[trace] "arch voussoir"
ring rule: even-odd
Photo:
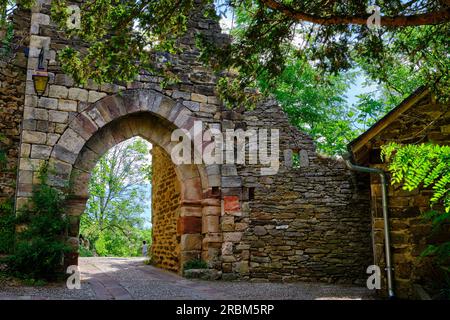
[[[100,155],[89,148],[85,147],[80,152],[77,161],[75,162],[74,167],[75,168],[88,172],[94,168],[98,160],[101,156],[102,155]]]
[[[95,122],[87,113],[83,112],[76,116],[73,120],[69,125],[69,127],[79,134],[81,136],[87,141],[99,128],[97,124]]]

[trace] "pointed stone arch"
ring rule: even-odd
[[[139,136],[160,147],[169,155],[177,142],[171,142],[171,135],[174,129],[183,129],[190,131],[194,124],[194,117],[191,111],[182,104],[156,91],[140,89],[126,91],[101,99],[77,115],[69,124],[53,148],[49,162],[55,171],[50,180],[54,186],[63,187],[70,181],[71,196],[67,204],[67,211],[71,222],[68,234],[69,242],[76,248],[78,244],[79,221],[88,199],[88,184],[91,171],[101,156],[114,146],[133,137]],[[211,167],[207,168],[203,165],[175,165],[175,172],[181,187],[179,215],[177,219],[177,231],[180,237],[179,271],[187,260],[202,257],[207,260],[211,258],[208,251],[208,233],[219,233],[218,227],[210,229],[201,222],[212,218],[218,221],[220,214],[220,197],[211,191],[212,186],[217,186],[217,177]],[[66,265],[77,264],[78,253],[75,251],[66,257]]]

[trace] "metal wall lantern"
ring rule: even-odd
[[[42,48],[39,55],[38,68],[32,76],[34,87],[36,94],[40,97],[45,93],[49,80],[49,76],[44,66],[44,49]]]

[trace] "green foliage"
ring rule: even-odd
[[[89,240],[92,245],[91,252],[101,256],[141,256],[142,241],[151,242],[151,230],[145,229],[142,215],[151,200],[145,198],[146,194],[142,189],[151,182],[151,165],[149,157],[149,144],[141,138],[136,138],[117,145],[101,158],[93,170],[89,184],[90,197],[85,211],[81,218],[80,232],[84,238]]]
[[[7,254],[12,252],[14,245],[15,225],[14,202],[11,200],[7,201],[7,202],[0,204],[0,254]]]
[[[4,37],[0,39],[0,59],[4,59],[9,56],[10,56],[11,52],[11,47],[13,40],[14,34],[13,25],[10,23],[5,23],[7,24],[3,27],[4,31]],[[0,28],[0,32],[2,31]]]
[[[93,257],[94,255],[92,251],[88,249],[83,246],[80,246],[79,249],[79,257]]]
[[[5,151],[1,150],[0,151],[0,171],[4,170],[6,167],[7,161],[7,157]]]
[[[68,225],[67,220],[64,215],[64,207],[65,195],[60,191],[48,185],[46,180],[47,172],[46,168],[43,168],[40,175],[41,183],[34,187],[30,204],[19,210],[16,223],[24,227],[23,230],[17,233],[16,246],[13,254],[7,258],[8,269],[14,274],[19,277],[31,279],[39,279],[52,280],[56,279],[61,269],[61,265],[63,254],[70,251],[70,247],[65,242],[65,235]]]
[[[83,2],[80,7],[82,14],[81,28],[68,30],[65,25],[69,14],[66,0],[52,1],[52,17],[67,34],[89,43],[89,49],[83,54],[71,48],[66,48],[61,51],[59,57],[63,63],[64,72],[70,73],[77,82],[84,83],[88,78],[100,83],[105,82],[130,81],[143,69],[156,73],[164,73],[169,79],[171,76],[170,72],[165,72],[170,65],[170,60],[163,64],[160,54],[173,53],[177,50],[174,39],[184,33],[186,26],[186,17],[193,4],[193,0],[172,1],[168,0],[158,1],[145,1],[89,0]]]
[[[443,19],[433,23],[422,21],[410,26],[402,26],[404,16],[427,13],[444,12],[448,6],[433,0],[400,2],[384,1],[379,3],[383,17],[391,17],[399,26],[382,26],[376,31],[369,30],[366,23],[350,23],[353,17],[366,22],[369,2],[365,0],[356,0],[339,3],[326,0],[312,1],[278,1],[286,10],[270,8],[267,1],[239,0],[204,0],[202,4],[206,7],[204,16],[215,17],[213,5],[221,6],[220,10],[235,13],[236,27],[232,30],[233,40],[230,44],[221,43],[219,48],[204,38],[199,41],[202,45],[202,59],[211,65],[222,77],[218,85],[221,94],[230,106],[254,104],[258,80],[263,73],[270,84],[278,78],[290,64],[292,44],[295,43],[294,53],[297,58],[315,66],[321,74],[335,74],[361,68],[373,79],[390,86],[396,80],[392,75],[400,65],[413,81],[397,78],[409,83],[432,85],[439,97],[445,96],[450,79],[448,70],[450,58],[447,53],[449,44],[450,24]],[[89,43],[89,49],[83,53],[70,48],[64,49],[60,54],[64,70],[72,75],[77,82],[84,82],[89,78],[99,82],[131,81],[143,69],[155,73],[162,74],[173,81],[176,77],[172,69],[169,55],[181,50],[175,39],[185,32],[188,13],[201,7],[192,0],[182,0],[146,1],[88,0],[81,5],[82,18],[81,29],[65,30],[68,34]],[[52,1],[52,17],[64,30],[66,20],[69,14],[64,0]],[[325,23],[310,21],[307,17],[327,20],[331,15],[341,21]],[[301,12],[304,18],[295,18],[293,12]]]
[[[403,189],[411,191],[422,186],[425,188],[431,187],[433,191],[433,195],[431,201],[432,206],[441,202],[446,214],[450,214],[450,146],[442,146],[430,144],[412,145],[406,145],[402,146],[395,143],[391,143],[382,147],[382,158],[389,163],[389,170],[392,174],[392,183],[399,183],[403,182]]]
[[[406,27],[381,26],[377,31],[370,31],[365,23],[353,24],[344,21],[327,24],[316,22],[307,22],[309,17],[324,17],[325,21],[331,16],[340,17],[351,17],[364,15],[370,3],[366,1],[350,1],[337,3],[326,1],[276,1],[286,9],[270,9],[267,1],[252,1],[232,0],[228,2],[236,14],[236,27],[232,30],[233,40],[230,45],[214,48],[214,44],[204,44],[207,52],[203,59],[218,62],[213,66],[218,70],[234,70],[238,72],[234,81],[240,84],[240,90],[225,92],[235,100],[243,100],[242,96],[246,87],[256,87],[256,83],[261,73],[266,73],[270,81],[276,81],[289,65],[291,46],[295,44],[294,54],[300,59],[307,61],[316,67],[322,75],[337,74],[356,69],[362,69],[374,80],[389,86],[395,82],[394,71],[401,66],[407,73],[407,77],[401,79],[408,85],[415,81],[416,87],[423,84],[431,86],[440,98],[448,99],[449,73],[450,57],[447,55],[450,35],[450,25],[449,20],[434,24],[415,25]],[[392,6],[392,1],[377,2],[384,18],[392,14],[400,20],[402,15],[434,10],[433,1],[410,1]],[[305,13],[302,18],[293,18],[292,12]],[[419,9],[419,4],[424,6]]]
[[[293,57],[281,75],[271,86],[269,79],[265,77],[266,73],[261,74],[258,84],[262,91],[269,90],[279,102],[289,117],[291,123],[303,131],[310,134],[314,139],[320,151],[327,154],[333,155],[345,151],[347,143],[357,136],[358,131],[353,128],[352,120],[349,116],[347,102],[344,95],[349,87],[352,75],[342,76],[330,76],[326,81],[322,80],[320,75],[308,62],[297,59]]]
[[[2,134],[0,132],[0,172],[4,170],[6,168],[7,164],[7,156],[6,152],[2,149],[2,144],[5,142],[3,141],[7,138]],[[1,54],[0,52],[0,56],[1,58]]]
[[[194,259],[187,261],[184,265],[184,270],[197,269],[207,269],[208,267],[207,263],[204,261],[200,259]]]
[[[432,223],[432,233],[442,232],[443,228],[450,223],[450,146],[442,146],[430,144],[410,145],[400,145],[393,142],[382,147],[382,158],[389,163],[389,170],[392,175],[392,184],[399,183],[403,183],[402,189],[410,191],[420,188],[430,188],[434,191],[430,201],[430,205],[432,209],[424,214],[424,218]],[[443,287],[443,294],[450,299],[450,241],[446,241],[438,243],[431,244],[422,252],[421,256],[425,257],[429,256],[433,257],[438,267],[443,273],[444,283],[440,283],[439,286]]]
[[[29,278],[25,278],[24,280],[23,278],[23,284],[27,286],[34,286],[39,287],[44,286],[48,283],[44,280],[40,279]]]

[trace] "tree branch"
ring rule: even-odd
[[[274,0],[261,0],[262,4],[271,9],[282,13],[293,20],[310,22],[315,24],[324,25],[346,25],[350,24],[359,25],[367,25],[367,19],[372,15],[368,14],[363,16],[336,16],[322,17],[297,10]],[[446,7],[439,11],[436,11],[414,15],[396,16],[391,17],[381,16],[380,23],[383,26],[401,27],[408,26],[431,25],[444,23],[450,21],[450,8]]]

